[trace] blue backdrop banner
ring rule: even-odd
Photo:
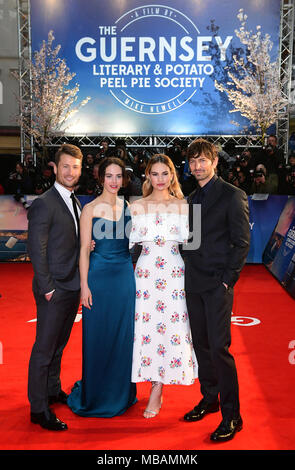
[[[262,255],[265,248],[284,208],[288,198],[288,196],[269,195],[266,199],[262,200],[256,199],[251,196],[248,197],[250,216],[250,231],[251,237],[250,248],[247,259],[248,263],[262,263]]]
[[[295,197],[290,197],[287,201],[284,207],[263,254],[263,262],[270,271],[278,280],[287,291],[295,298]]]
[[[0,196],[0,261],[23,261],[28,260],[27,253],[27,208],[37,196],[24,196],[22,201],[16,201],[13,196]],[[273,195],[264,200],[255,200],[248,196],[250,212],[250,224],[251,240],[247,263],[262,263],[262,255],[279,220],[281,220],[280,227],[282,227],[282,219],[286,221],[286,217],[280,218],[282,211],[286,211],[288,196],[277,196]],[[94,196],[82,196],[78,196],[82,206],[91,201]],[[271,256],[274,255],[273,248]],[[279,229],[281,234],[283,229]],[[284,229],[286,231],[286,223]]]
[[[237,16],[241,7],[247,15],[247,28],[256,33],[259,26],[262,35],[269,34],[273,44],[271,55],[273,61],[278,57],[280,15],[280,0],[247,1],[243,0],[208,0],[204,1],[188,0],[170,0],[161,4],[139,0],[114,0],[110,1],[92,0],[31,0],[32,52],[39,50],[43,40],[47,40],[48,32],[52,29],[55,37],[54,45],[61,44],[59,56],[65,59],[70,71],[77,73],[73,81],[80,85],[79,101],[91,96],[91,100],[69,121],[68,134],[133,134],[137,135],[238,134],[240,129],[233,124],[232,119],[244,127],[250,123],[238,113],[230,114],[232,107],[225,94],[217,91],[213,82],[227,83],[229,71],[233,66],[233,54],[242,54],[243,46],[234,31],[241,26]]]

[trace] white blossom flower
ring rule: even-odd
[[[65,60],[58,57],[61,48],[60,44],[53,48],[54,35],[52,30],[48,34],[47,42],[43,40],[42,45],[39,51],[35,52],[32,62],[27,61],[27,67],[31,70],[32,99],[31,117],[26,113],[20,114],[20,123],[24,128],[43,148],[50,139],[54,136],[65,131],[66,121],[77,112],[80,107],[85,105],[90,99],[89,96],[76,105],[80,85],[76,83],[74,87],[70,88],[70,83],[76,74],[71,72],[67,66]],[[24,103],[20,102],[20,107],[24,110]],[[20,79],[16,73],[14,77]]]
[[[282,89],[280,81],[278,61],[271,62],[270,53],[273,45],[269,34],[261,35],[261,26],[257,26],[257,32],[255,33],[246,29],[246,16],[241,8],[237,16],[241,23],[240,28],[235,30],[236,35],[245,47],[245,58],[233,55],[233,65],[232,70],[228,72],[229,81],[225,84],[219,83],[215,80],[215,86],[218,90],[227,94],[229,100],[235,107],[229,112],[238,112],[249,120],[250,124],[260,132],[263,140],[266,130],[277,120],[279,111],[287,105],[287,101],[282,94]]]

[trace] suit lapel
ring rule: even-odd
[[[187,199],[187,202],[190,204],[192,204],[192,202],[194,198],[195,195],[199,189],[198,187],[191,193],[190,193]]]
[[[219,177],[213,184],[210,188],[202,204],[202,217],[203,217],[213,204],[220,198],[222,191],[223,187],[222,185],[222,181]]]
[[[76,228],[72,213],[71,212],[56,188],[53,185],[52,189],[53,193],[55,196],[57,201],[65,212],[69,215],[73,226],[74,231],[76,234]]]

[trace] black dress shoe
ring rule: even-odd
[[[211,434],[210,439],[215,442],[222,442],[230,440],[235,436],[235,433],[241,431],[241,430],[243,426],[243,422],[241,417],[238,417],[240,418],[229,420],[225,420],[224,418],[214,433]]]
[[[35,424],[39,424],[42,428],[49,430],[57,431],[66,430],[68,429],[67,424],[59,420],[51,410],[50,409],[48,413],[43,412],[41,413],[31,413],[31,422]]]
[[[49,405],[56,403],[58,403],[67,404],[67,400],[68,396],[65,392],[61,390],[58,395],[54,396],[50,396],[48,397],[48,401]]]
[[[198,405],[194,407],[194,409],[184,415],[184,420],[190,422],[198,421],[204,418],[205,415],[209,413],[213,413],[219,411],[219,402],[217,401],[213,403],[208,403],[203,400],[205,399],[202,399]]]

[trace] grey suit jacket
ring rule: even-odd
[[[79,290],[80,286],[79,271],[78,267],[79,261],[79,241],[76,232],[74,220],[72,215],[56,188],[54,186],[34,200],[28,212],[28,251],[34,270],[33,291],[40,294],[45,294],[59,287],[66,290]]]

